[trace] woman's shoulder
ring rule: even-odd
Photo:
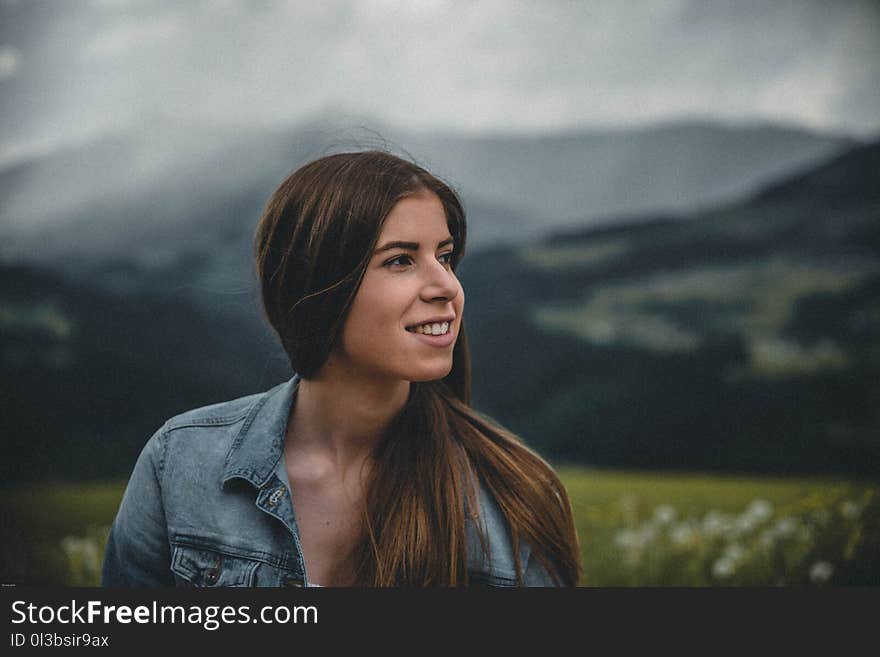
[[[295,390],[297,377],[290,380],[279,384],[268,390],[226,401],[206,405],[182,412],[167,419],[157,433],[168,434],[185,432],[186,429],[207,429],[228,427],[250,420],[265,407],[264,416],[267,412],[277,414],[289,401],[290,394]],[[277,403],[271,404],[265,403],[273,400]]]
[[[162,470],[169,466],[183,466],[187,463],[205,466],[216,463],[220,467],[225,466],[231,454],[241,451],[234,448],[242,444],[247,434],[277,434],[286,424],[286,412],[291,390],[295,381],[291,380],[266,391],[192,409],[168,418],[154,434],[144,449],[158,456]],[[248,440],[248,453],[252,440]]]
[[[268,392],[262,392],[226,401],[203,406],[188,410],[168,418],[162,428],[167,432],[189,427],[208,426],[221,426],[225,424],[232,424],[244,418],[250,409],[254,407]]]

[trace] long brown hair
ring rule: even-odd
[[[509,524],[518,575],[521,579],[520,540],[528,542],[531,552],[558,583],[576,586],[581,574],[580,554],[569,499],[560,479],[549,465],[515,435],[470,407],[470,359],[462,320],[449,375],[438,381],[412,382],[408,402],[378,445],[367,486],[363,535],[355,554],[358,583],[370,586],[411,585],[464,585],[468,583],[465,509],[476,514],[476,478],[497,503]],[[388,214],[400,199],[428,190],[440,198],[454,243],[453,271],[464,254],[466,231],[465,211],[455,191],[418,165],[380,150],[329,155],[304,165],[287,177],[268,200],[255,235],[256,264],[265,315],[280,339],[294,371],[307,380],[322,367],[338,339]]]

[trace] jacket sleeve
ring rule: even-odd
[[[150,587],[173,586],[174,580],[170,568],[170,554],[165,516],[162,499],[161,488],[162,455],[166,436],[163,432],[164,427],[152,436],[141,452],[127,486],[117,514],[111,528],[105,552],[102,571],[102,585],[113,587]]]

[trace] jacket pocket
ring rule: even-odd
[[[254,585],[254,574],[260,563],[259,561],[228,553],[215,546],[198,546],[182,544],[174,544],[173,549],[171,569],[179,586],[212,587],[249,587]]]

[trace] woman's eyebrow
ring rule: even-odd
[[[406,250],[418,251],[420,247],[420,244],[416,242],[392,241],[376,249],[373,254],[375,254],[395,248],[400,248]],[[450,237],[438,243],[437,248],[439,248],[453,243],[454,241],[452,237]]]

